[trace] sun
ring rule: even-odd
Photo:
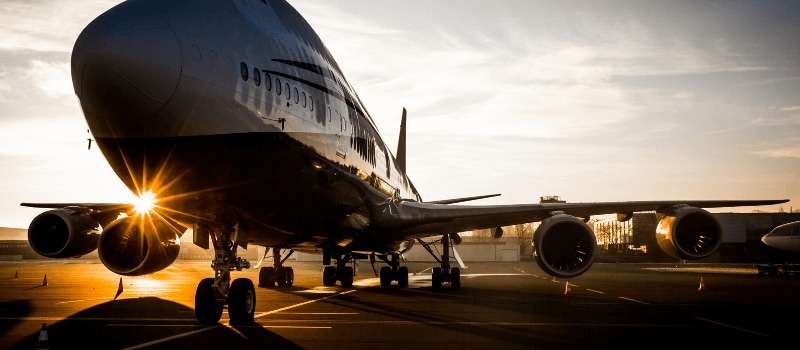
[[[155,194],[150,191],[147,191],[140,194],[136,200],[132,203],[134,206],[134,210],[137,215],[143,215],[148,213],[152,211],[158,201]]]

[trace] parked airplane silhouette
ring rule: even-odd
[[[657,201],[602,203],[550,203],[487,206],[452,205],[486,196],[424,202],[406,173],[405,112],[396,155],[391,153],[359,97],[310,25],[285,0],[241,1],[175,1],[143,0],[123,2],[96,18],[79,34],[72,55],[72,82],[96,145],[124,184],[144,200],[140,205],[107,203],[21,203],[28,207],[53,208],[35,217],[29,227],[29,244],[41,255],[58,259],[79,256],[96,250],[106,268],[120,275],[142,275],[162,270],[178,258],[181,233],[193,228],[194,245],[214,249],[214,277],[201,280],[195,295],[196,316],[200,323],[217,323],[226,305],[232,322],[252,322],[256,303],[254,284],[247,278],[231,279],[231,272],[251,267],[249,262],[237,256],[237,248],[254,244],[273,248],[273,266],[260,268],[259,286],[293,285],[293,269],[283,265],[292,251],[319,252],[325,266],[322,277],[324,285],[353,284],[355,259],[379,259],[386,263],[380,270],[381,285],[408,284],[408,269],[401,265],[400,256],[423,237],[441,238],[442,252],[432,273],[432,288],[461,286],[459,267],[450,267],[451,241],[459,242],[458,232],[493,227],[498,238],[501,226],[542,221],[533,238],[536,262],[547,274],[568,279],[585,273],[595,259],[596,236],[584,222],[592,215],[617,213],[620,220],[629,220],[636,211],[657,211],[661,220],[656,233],[660,247],[678,259],[701,259],[713,253],[721,243],[721,226],[704,208],[777,204],[787,200]]]

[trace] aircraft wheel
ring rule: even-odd
[[[408,268],[404,266],[402,266],[398,268],[397,276],[398,286],[401,287],[406,287],[408,284]]]
[[[273,287],[277,279],[277,273],[274,267],[262,267],[259,271],[259,278],[258,287]]]
[[[293,286],[294,278],[294,272],[292,267],[286,267],[286,285],[289,286]]]
[[[450,277],[451,281],[451,288],[455,289],[459,289],[461,287],[460,278],[460,268],[456,267],[455,267],[451,269],[451,273]]]
[[[195,309],[196,317],[199,323],[209,325],[216,324],[220,320],[224,305],[216,300],[215,292],[212,286],[214,282],[214,278],[207,278],[200,281],[197,288],[195,298]]]
[[[228,311],[231,322],[246,323],[252,323],[254,320],[254,315],[256,304],[256,299],[255,290],[252,281],[246,278],[240,278],[234,280],[231,285],[228,300]]]
[[[352,266],[345,266],[341,271],[340,282],[341,280],[341,285],[345,287],[351,287],[354,281],[354,271]]]
[[[333,286],[336,284],[337,278],[336,268],[332,266],[326,266],[323,271],[323,284],[326,286]]]
[[[432,271],[432,275],[431,279],[432,283],[432,287],[433,289],[437,289],[441,288],[442,284],[442,269],[439,267],[434,267]]]
[[[381,286],[386,287],[391,285],[392,279],[392,274],[391,267],[387,266],[382,266],[384,267],[381,267],[379,275],[380,275],[380,282]]]
[[[281,267],[277,269],[277,283],[279,287],[293,286],[294,275],[292,267]]]

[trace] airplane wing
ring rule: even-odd
[[[101,211],[127,211],[132,209],[134,205],[126,203],[21,203],[20,205],[25,207],[53,209],[70,207]]]
[[[720,224],[709,212],[700,208],[713,208],[767,205],[785,203],[789,200],[715,200],[711,201],[649,201],[627,202],[571,203],[550,203],[490,206],[468,206],[410,202],[384,203],[373,228],[377,231],[394,231],[409,239],[440,235],[446,236],[469,230],[490,228],[541,221],[533,236],[534,258],[541,269],[550,275],[565,278],[577,277],[588,270],[594,258],[597,244],[594,232],[585,223],[591,215],[617,214],[620,221],[632,218],[634,212],[655,211],[659,216],[659,223],[654,233],[659,247],[666,253],[678,259],[696,260],[708,257],[720,247],[723,233]]]
[[[635,212],[657,211],[661,213],[677,206],[684,206],[698,208],[713,208],[770,205],[788,202],[788,200],[722,200],[684,201],[669,201],[596,202],[592,203],[552,203],[513,205],[470,206],[429,203],[403,202],[398,206],[397,215],[392,215],[390,226],[401,229],[403,233],[410,235],[430,233],[432,235],[506,226],[541,221],[557,212],[580,218],[587,218],[594,215],[619,214],[626,216]]]

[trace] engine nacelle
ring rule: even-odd
[[[699,208],[687,206],[675,206],[658,212],[660,220],[655,232],[657,243],[664,252],[675,258],[694,260],[705,258],[711,255],[720,247],[722,240],[722,230],[718,221],[707,211]]]
[[[109,270],[120,275],[131,276],[145,275],[159,271],[167,267],[176,260],[180,252],[179,231],[169,223],[157,217],[145,216],[134,216],[119,219],[109,224],[100,237],[98,245],[98,252],[100,259]]]
[[[89,215],[70,209],[58,209],[46,211],[33,218],[28,230],[28,240],[31,247],[40,255],[51,258],[67,258],[78,257],[89,253],[97,249],[101,229],[100,224]]]
[[[552,276],[563,278],[571,278],[579,276],[587,271],[591,266],[595,257],[597,245],[595,235],[585,222],[573,216],[560,213],[551,216],[542,221],[540,226],[534,233],[533,241],[535,261],[543,271]]]

